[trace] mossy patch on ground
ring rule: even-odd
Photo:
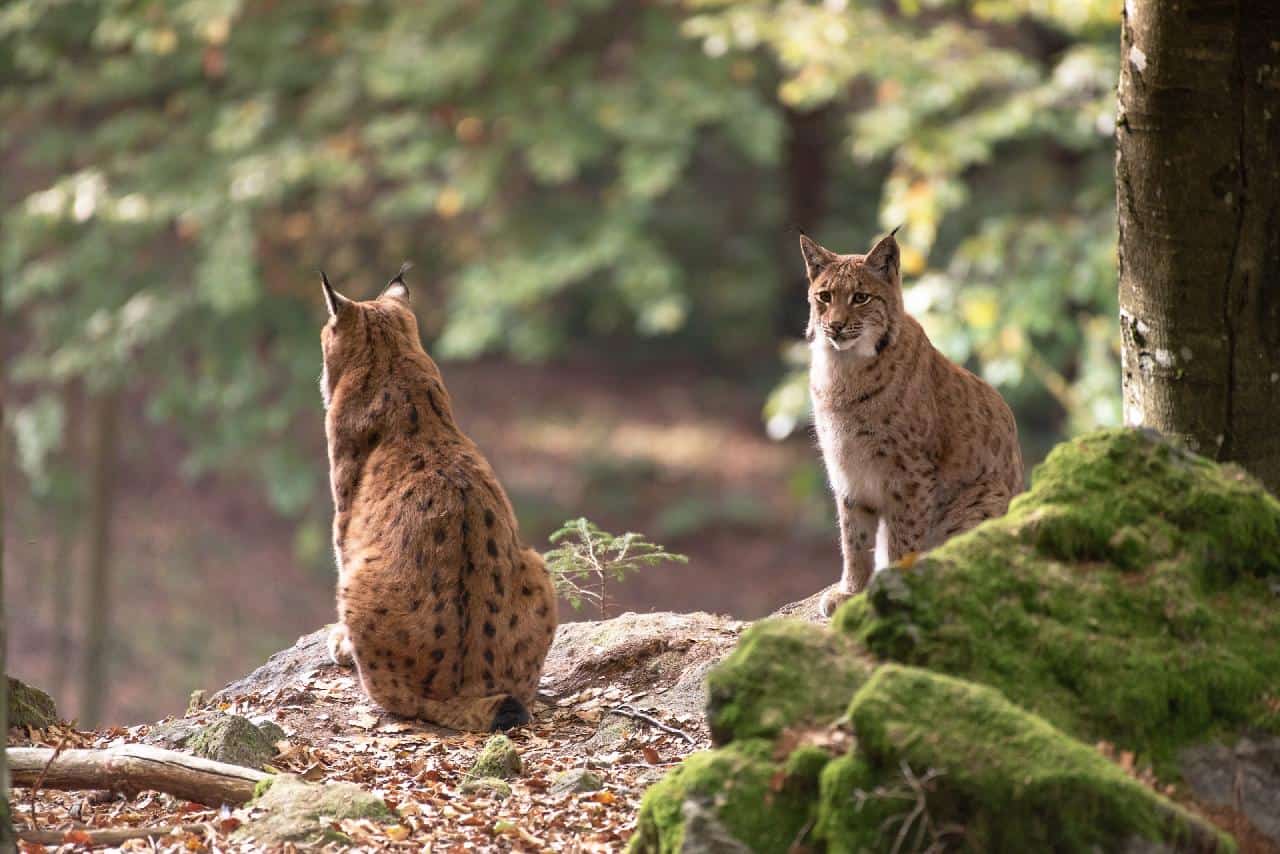
[[[49,695],[41,690],[27,685],[14,677],[7,677],[7,721],[9,727],[29,727],[33,729],[44,729],[57,721],[56,704]]]
[[[786,852],[800,836],[817,804],[816,778],[788,778],[772,757],[773,743],[763,739],[743,739],[722,748],[690,755],[683,763],[645,793],[630,852],[679,852],[685,843],[686,801],[713,809],[723,830],[756,852]]]
[[[250,805],[253,809],[252,819],[233,833],[232,840],[239,842],[252,840],[263,846],[277,846],[286,843],[308,844],[349,843],[347,838],[333,829],[334,823],[343,819],[361,818],[387,822],[393,817],[382,800],[352,783],[338,782],[311,784],[294,775],[282,774],[275,776],[269,786],[260,786],[261,791]]]
[[[1009,513],[943,545],[908,569],[879,573],[867,592],[837,612],[835,624],[879,657],[914,664],[998,687],[1008,698],[1085,741],[1108,740],[1134,751],[1167,773],[1177,748],[1245,728],[1279,731],[1280,604],[1270,586],[1280,574],[1280,503],[1240,469],[1209,462],[1142,431],[1112,429],[1061,444],[1034,473],[1031,490],[1014,500]]]
[[[507,736],[499,734],[489,738],[466,774],[468,780],[486,778],[509,779],[519,776],[523,768],[521,757],[514,744]]]
[[[240,715],[224,715],[199,730],[186,741],[186,748],[197,755],[214,760],[261,770],[276,754],[275,742],[283,738],[284,734],[280,727],[269,722],[257,726]]]
[[[797,723],[828,723],[841,715],[854,691],[870,674],[871,664],[858,655],[855,645],[825,626],[787,619],[772,619],[759,622],[746,631],[729,657],[707,675],[708,698],[707,719],[714,744],[724,744],[739,738],[770,737]]]

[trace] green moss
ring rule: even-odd
[[[787,851],[800,835],[816,805],[814,781],[777,775],[780,766],[771,759],[772,743],[761,739],[746,739],[713,751],[694,754],[646,792],[629,850],[635,852],[679,852],[685,841],[685,800],[704,801],[713,805],[720,823],[735,839],[749,843],[751,850],[764,854]]]
[[[512,741],[507,736],[499,734],[493,736],[486,742],[466,776],[467,780],[485,778],[509,779],[518,776],[522,770],[522,760]]]
[[[253,798],[254,802],[268,792],[274,782],[276,776],[268,776],[257,783],[254,788]]]
[[[723,744],[737,739],[772,736],[797,723],[826,723],[840,716],[857,687],[867,678],[871,667],[857,655],[856,648],[846,638],[821,625],[786,618],[763,620],[748,629],[727,659],[711,671],[707,678],[708,699],[707,718],[714,743]]]
[[[350,840],[335,831],[333,823],[346,819],[359,818],[382,822],[391,820],[392,814],[381,799],[353,784],[342,782],[311,784],[294,775],[280,774],[257,786],[251,819],[233,833],[232,840],[238,842],[253,840],[264,846],[278,846],[288,842],[303,844],[322,844],[329,842],[349,844]]]
[[[909,570],[879,573],[866,594],[842,607],[835,625],[882,658],[915,664],[998,687],[1007,697],[1088,743],[1105,739],[1135,751],[1167,772],[1177,748],[1250,726],[1276,732],[1280,717],[1268,704],[1280,679],[1280,611],[1268,586],[1280,572],[1280,503],[1240,470],[1196,457],[1141,431],[1115,430],[1092,434],[1057,447],[1035,472],[1031,489],[1013,502],[1010,512],[942,545]]]
[[[261,770],[276,753],[274,744],[284,733],[276,724],[267,723],[260,728],[242,716],[234,715],[225,715],[202,728],[187,741],[186,748],[197,755],[218,761]]]
[[[856,752],[827,764],[820,779],[821,803],[815,834],[834,852],[885,849],[917,806],[926,811],[935,832],[949,825],[964,827],[963,844],[976,851],[1052,850],[1076,851],[1117,850],[1134,838],[1157,842],[1231,845],[1213,830],[1131,778],[1097,752],[1009,702],[994,689],[914,668],[885,664],[853,698],[848,715],[856,735]],[[906,832],[928,844],[941,841],[917,819]]]
[[[29,727],[33,729],[43,729],[56,722],[57,716],[55,704],[52,698],[45,692],[30,686],[12,677],[7,677],[7,721],[9,727]]]

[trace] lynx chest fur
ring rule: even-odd
[[[337,663],[355,665],[365,693],[388,711],[458,729],[501,729],[524,723],[556,625],[554,589],[539,553],[522,545],[513,509],[489,464],[458,426],[438,368],[422,347],[401,271],[378,299],[359,303],[341,296],[323,279],[330,317],[322,332],[324,371],[321,381],[335,515],[333,533],[338,571],[338,622],[330,637],[330,651]]]
[[[930,548],[988,518],[1004,514],[1012,496],[1023,488],[1023,467],[1013,414],[995,389],[970,372],[950,362],[932,346],[921,326],[903,310],[898,244],[891,233],[865,255],[839,255],[802,236],[801,243],[809,278],[810,319],[807,334],[812,350],[810,381],[816,430],[836,502],[840,526],[843,567],[839,584],[824,596],[822,607],[826,614],[866,586],[875,567]]]

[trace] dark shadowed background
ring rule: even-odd
[[[802,331],[806,315],[797,226],[837,251],[859,251],[900,223],[907,304],[943,351],[993,381],[1014,407],[1029,462],[1065,433],[1119,421],[1112,148],[1119,0],[757,0],[612,0],[281,2],[274,0],[10,0],[0,11],[0,196],[7,419],[9,671],[49,689],[80,723],[137,721],[181,711],[192,688],[215,688],[333,615],[327,474],[319,393],[320,266],[350,296],[372,296],[405,259],[428,350],[440,361],[461,422],[495,463],[535,547],[566,519],[584,515],[612,532],[635,530],[691,558],[687,565],[648,569],[612,589],[612,609],[705,609],[754,618],[834,580],[839,569],[833,515],[808,427]]]

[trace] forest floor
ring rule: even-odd
[[[650,569],[611,589],[613,615],[624,610],[710,611],[748,620],[831,583],[838,571],[838,549],[817,450],[804,432],[781,444],[765,437],[759,408],[772,379],[762,376],[754,385],[689,366],[651,365],[609,371],[585,361],[540,367],[485,361],[442,366],[461,424],[489,456],[517,507],[526,541],[545,551],[547,535],[567,519],[584,515],[613,532],[636,530],[691,558],[688,565]],[[313,424],[302,424],[291,439],[299,456],[316,460],[316,491],[303,526],[273,511],[253,473],[192,477],[181,473],[188,449],[177,435],[148,422],[139,406],[125,407],[113,556],[115,628],[103,722],[135,723],[181,712],[192,689],[215,687],[242,674],[300,634],[333,618],[333,573],[324,524],[329,511],[319,395]],[[24,501],[25,486],[11,476],[6,555],[10,672],[50,691],[72,719],[81,707],[76,684],[88,598],[82,576],[83,548],[70,565],[72,608],[60,613],[53,600],[55,539],[67,531],[32,501]],[[592,611],[575,612],[562,603],[561,620],[598,618]],[[59,653],[61,633],[69,634],[68,654]]]
[[[506,799],[463,790],[467,770],[487,736],[448,731],[384,714],[361,693],[350,673],[328,663],[322,632],[314,632],[188,714],[178,725],[197,725],[228,713],[278,723],[287,734],[270,766],[314,782],[349,781],[381,796],[394,813],[390,823],[357,818],[335,821],[332,828],[361,848],[412,851],[477,851],[584,852],[620,850],[632,833],[643,790],[690,752],[710,746],[703,718],[703,675],[735,644],[743,623],[713,615],[660,613],[562,625],[546,666],[532,724],[510,733],[523,762],[523,772],[509,781],[511,793]],[[14,814],[20,832],[40,830],[53,836],[48,843],[21,842],[26,854],[89,846],[97,829],[187,827],[177,832],[124,843],[125,851],[255,850],[274,846],[241,838],[254,830],[255,807],[215,810],[158,793],[62,792],[15,790]],[[11,733],[11,743],[53,747],[97,747],[153,741],[175,721],[89,732],[65,726]],[[600,786],[589,791],[558,791],[557,777],[574,769],[590,769]]]

